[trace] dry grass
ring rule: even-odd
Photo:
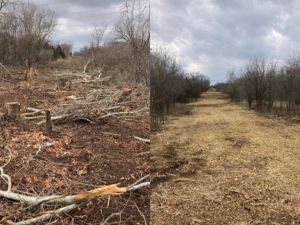
[[[153,169],[153,190],[151,198],[151,223],[156,225],[171,224],[244,224],[300,224],[300,126],[282,120],[266,118],[229,102],[225,95],[215,92],[207,92],[200,101],[189,104],[191,115],[173,117],[161,132],[153,135],[151,148],[152,154],[151,161]]]

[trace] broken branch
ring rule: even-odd
[[[3,167],[0,167],[0,177],[4,179],[8,185],[7,191],[0,190],[0,197],[3,197],[12,200],[29,204],[30,205],[38,205],[43,203],[54,204],[68,204],[68,206],[63,207],[59,209],[45,212],[42,216],[40,216],[30,219],[18,222],[6,221],[9,225],[28,225],[39,222],[44,221],[54,216],[57,216],[63,213],[68,212],[79,207],[80,205],[85,203],[95,198],[102,196],[109,196],[120,195],[124,193],[133,191],[148,186],[150,186],[150,182],[140,183],[151,176],[149,175],[145,176],[126,188],[118,187],[118,184],[113,184],[98,188],[85,192],[74,195],[62,196],[56,195],[40,197],[26,195],[12,192],[11,189],[12,185],[10,176],[4,173]]]
[[[150,139],[146,139],[135,136],[133,137],[136,139],[142,141],[146,143],[150,143]]]
[[[6,78],[2,77],[1,78],[2,80],[13,84],[16,84],[16,80],[15,79],[8,69],[0,62],[0,67],[7,73],[7,77]]]
[[[68,212],[77,208],[82,204],[73,204],[71,205],[70,205],[60,208],[56,210],[45,212],[44,215],[43,215],[30,219],[18,222],[7,221],[7,224],[12,225],[28,225],[33,224],[47,220],[53,217],[54,216],[58,216],[61,214]]]

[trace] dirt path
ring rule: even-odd
[[[152,174],[154,187],[151,198],[151,224],[157,225],[170,224],[213,224],[217,225],[230,224],[241,225],[252,224],[289,225],[300,224],[300,125],[289,123],[283,120],[271,119],[265,117],[254,112],[230,103],[226,97],[218,92],[206,92],[200,101],[187,105],[191,115],[184,115],[173,117],[160,133],[153,135],[151,145],[153,170]]]

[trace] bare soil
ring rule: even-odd
[[[151,202],[151,224],[158,225],[170,224],[175,225],[193,224],[210,225],[230,224],[239,225],[257,224],[264,225],[291,225],[300,224],[300,125],[283,119],[267,118],[253,111],[248,110],[230,102],[226,95],[209,90],[199,101],[185,105],[185,107],[189,113],[173,116],[161,131],[152,135],[151,142],[152,185]]]
[[[45,134],[43,126],[38,126],[33,123],[17,122],[6,120],[0,121],[0,166],[7,162],[10,154],[7,148],[11,150],[12,156],[10,162],[5,168],[5,172],[12,177],[13,185],[13,191],[32,195],[41,196],[55,194],[63,195],[80,193],[104,185],[118,183],[125,187],[149,173],[149,144],[136,140],[134,136],[145,138],[149,137],[149,111],[143,111],[139,116],[132,118],[121,118],[109,117],[98,123],[91,124],[83,122],[68,121],[54,125],[54,132],[50,134]],[[102,224],[105,219],[114,213],[123,212],[121,217],[116,216],[111,218],[107,224],[144,224],[145,219],[149,222],[149,189],[145,188],[134,192],[117,197],[105,198],[93,200],[79,209],[40,224]],[[6,101],[20,101],[23,112],[28,106],[40,109],[49,109],[68,102],[67,96],[81,96],[92,90],[97,90],[97,86],[89,84],[75,84],[70,91],[56,91],[54,79],[56,71],[43,71],[48,74],[33,78],[29,85],[9,86],[0,83],[0,113]],[[50,208],[40,206],[30,207],[0,197],[0,221],[7,216],[12,216],[12,221],[19,221],[35,217]],[[149,106],[147,102],[149,92],[147,88],[132,87],[133,91],[130,103],[118,110],[130,111]],[[55,144],[38,152],[38,146],[47,143]],[[7,185],[0,178],[0,189],[5,190]],[[102,85],[102,88],[111,88],[111,86]]]

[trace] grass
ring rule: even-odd
[[[201,221],[200,224],[268,224],[276,223],[281,224],[295,224],[300,223],[300,197],[299,193],[300,181],[300,126],[288,123],[284,120],[267,118],[230,102],[225,95],[215,92],[208,92],[199,101],[186,105],[191,109],[192,114],[173,118],[165,125],[161,131],[152,137],[151,147],[152,155],[151,162],[155,173],[152,177],[171,174],[168,180],[159,184],[154,188],[151,200],[151,218],[153,224],[193,224],[197,221]],[[176,158],[165,158],[161,156],[170,144],[176,152]],[[166,160],[176,162],[185,162],[174,169],[170,168],[166,169],[170,164],[166,163]]]

